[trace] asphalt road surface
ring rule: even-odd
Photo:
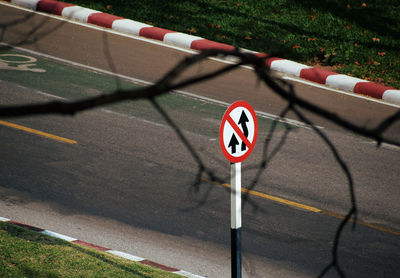
[[[53,116],[38,116],[4,119],[0,127],[0,216],[38,226],[97,244],[143,257],[208,277],[230,277],[230,206],[228,190],[219,184],[208,182],[206,174],[198,178],[199,166],[187,148],[148,101],[111,106],[80,113],[73,117]],[[243,211],[243,277],[316,277],[330,261],[332,245],[340,219],[332,216],[345,214],[350,207],[348,181],[326,144],[310,129],[294,126],[288,131],[280,123],[267,151],[269,155],[284,140],[283,145],[267,166],[254,190],[260,194],[248,194]],[[371,140],[350,134],[321,118],[305,113],[329,136],[352,173],[361,223],[352,230],[352,225],[346,225],[339,247],[339,263],[348,277],[396,277],[400,271],[400,227],[399,148],[387,144],[378,149]],[[53,56],[151,82],[156,81],[181,59],[190,53],[80,25],[6,7],[0,5],[1,23],[8,26],[2,30],[1,41]],[[15,104],[51,100],[58,98],[74,99],[109,91],[122,86],[137,86],[116,81],[112,78],[65,65],[28,53],[3,51],[3,60],[13,54],[35,58],[35,67],[46,71],[34,72],[0,69],[0,104]],[[157,101],[170,114],[208,169],[228,182],[229,163],[225,160],[219,148],[217,134],[225,107],[216,102],[207,102],[171,94]],[[184,89],[190,93],[229,103],[242,99],[252,104],[256,110],[277,115],[284,109],[285,103],[257,81],[249,69],[241,69],[218,79]],[[393,106],[294,83],[298,94],[360,125],[372,127],[399,108]],[[259,138],[253,154],[243,165],[243,184],[248,186],[255,177],[272,121],[263,118]],[[10,127],[9,122],[57,136],[52,138]],[[220,62],[210,60],[195,68],[192,73],[221,66]],[[392,138],[400,138],[400,125],[396,124],[386,134]],[[273,201],[267,196],[280,196],[281,202]],[[326,277],[337,277],[336,272],[330,271]],[[60,137],[76,141],[63,141]]]

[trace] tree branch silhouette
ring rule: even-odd
[[[350,209],[338,226],[335,236],[334,245],[332,249],[332,262],[321,271],[321,278],[333,267],[341,277],[346,276],[338,263],[338,248],[342,232],[346,224],[353,218],[357,219],[357,207],[353,181],[350,171],[334,145],[324,133],[318,128],[302,113],[300,109],[311,112],[351,132],[374,140],[378,144],[385,143],[400,146],[400,141],[385,137],[384,132],[400,119],[400,111],[393,114],[374,128],[370,129],[354,124],[334,113],[296,95],[293,87],[278,80],[272,77],[266,63],[267,57],[260,57],[256,55],[238,50],[230,51],[210,49],[184,59],[173,68],[154,85],[144,88],[132,90],[118,90],[110,93],[75,101],[54,101],[37,104],[15,105],[0,106],[0,117],[16,117],[29,115],[52,114],[73,115],[82,111],[127,100],[148,99],[173,129],[198,165],[198,170],[194,181],[193,188],[198,188],[204,175],[213,182],[223,183],[225,179],[217,176],[212,170],[208,169],[198,154],[180,129],[158,103],[156,97],[181,88],[203,82],[234,70],[244,65],[252,67],[259,80],[264,83],[288,103],[287,107],[282,111],[280,117],[284,117],[289,111],[294,112],[297,117],[306,124],[310,126],[329,148],[336,161],[340,166],[347,179],[351,205]],[[264,144],[262,161],[258,166],[258,171],[250,185],[250,189],[255,187],[268,164],[283,146],[291,128],[286,125],[286,131],[277,146],[268,154],[269,147],[276,127],[276,119],[270,129],[269,135]],[[209,58],[226,58],[233,57],[238,61],[223,66],[216,70],[190,77],[181,77],[189,68]],[[203,203],[211,193],[209,189],[199,204]],[[250,202],[246,195],[245,201]]]
[[[49,29],[47,26],[49,20],[45,18],[41,20],[37,23],[31,23],[31,27],[30,30],[23,34],[17,33],[18,38],[14,38],[12,42],[8,44],[6,43],[0,43],[0,50],[7,50],[11,49],[16,46],[19,46],[33,44],[37,42],[45,37],[50,35],[55,32],[67,23],[62,21],[56,25]],[[36,15],[33,13],[25,15],[20,18],[11,20],[0,24],[0,42],[3,42],[6,35],[9,29],[14,26],[21,24],[34,19]]]
[[[292,104],[322,117],[349,131],[372,139],[379,143],[385,143],[400,146],[400,142],[383,136],[382,133],[394,123],[400,119],[400,110],[385,120],[374,129],[370,129],[354,124],[331,111],[320,107],[312,103],[293,94],[292,89],[285,89],[271,76],[265,62],[267,57],[261,58],[251,53],[243,52],[238,50],[230,51],[214,49],[204,51],[196,55],[188,57],[183,60],[162,78],[152,86],[140,89],[132,90],[118,90],[112,93],[93,97],[82,100],[66,102],[64,101],[55,101],[34,105],[30,104],[15,106],[0,106],[0,117],[11,117],[38,114],[68,114],[72,115],[81,111],[106,105],[130,99],[134,100],[146,98],[150,99],[160,95],[208,80],[238,68],[243,65],[252,66],[259,79],[263,81],[269,87],[278,95]],[[238,62],[230,64],[212,72],[185,79],[174,84],[173,82],[185,72],[190,67],[208,58],[225,58],[229,56],[237,58]]]
[[[331,141],[321,130],[317,128],[297,109],[292,107],[292,111],[304,122],[310,125],[313,129],[326,144],[329,148],[334,156],[337,162],[346,176],[348,181],[349,192],[351,204],[351,208],[346,215],[339,225],[336,232],[333,246],[332,251],[332,260],[330,264],[324,268],[319,277],[323,277],[331,268],[335,269],[341,277],[345,277],[343,270],[340,267],[338,261],[338,250],[340,237],[345,226],[350,220],[353,215],[354,220],[353,223],[353,229],[355,228],[355,224],[357,220],[357,209],[356,198],[354,188],[354,184],[352,176],[349,169],[346,164],[341,157],[338,151],[334,145]]]

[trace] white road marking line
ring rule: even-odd
[[[376,148],[382,148],[391,150],[396,151],[400,151],[400,147],[398,146],[386,143],[383,143],[380,145],[381,146]],[[362,144],[366,144],[373,145],[377,146],[377,142],[375,141],[369,141],[365,142],[361,142]]]

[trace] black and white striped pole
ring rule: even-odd
[[[254,110],[247,102],[241,101],[237,101],[230,106],[225,113],[222,120],[219,133],[219,140],[222,151],[225,157],[231,162],[231,166],[230,170],[231,176],[230,182],[231,186],[231,278],[241,278],[242,274],[241,259],[242,259],[241,248],[242,237],[241,232],[242,228],[241,189],[241,162],[247,158],[254,148],[256,142],[258,129],[257,117]]]
[[[241,162],[237,163],[231,163],[231,278],[242,278],[241,263],[241,233],[242,223],[241,200]]]

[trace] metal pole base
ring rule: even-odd
[[[237,228],[239,229],[231,229],[231,277],[234,278],[240,278],[242,277],[241,264],[241,228]]]

